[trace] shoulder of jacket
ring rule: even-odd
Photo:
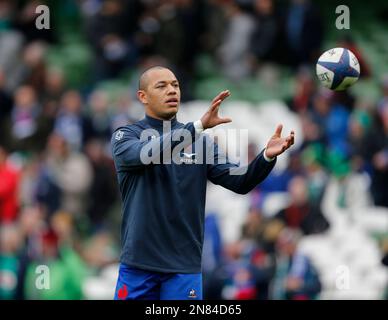
[[[115,129],[114,132],[114,133],[120,130],[127,131],[134,131],[141,130],[143,128],[141,120],[138,121],[130,124],[124,125],[126,126],[121,126]]]
[[[124,137],[125,136],[129,137],[127,136],[137,135],[137,132],[140,130],[133,124],[128,124],[130,125],[123,126],[116,128],[112,135],[112,142],[116,142],[121,141]]]

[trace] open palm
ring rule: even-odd
[[[214,127],[220,124],[227,123],[233,121],[229,118],[221,118],[218,114],[219,108],[223,100],[230,96],[230,90],[226,90],[221,92],[212,100],[212,103],[210,107],[206,113],[202,116],[201,121],[204,128],[205,129]]]
[[[278,125],[274,134],[270,139],[267,144],[266,151],[266,156],[270,158],[273,158],[281,154],[290,147],[290,146],[294,144],[294,131],[291,131],[290,135],[287,136],[282,138],[281,135],[282,130],[283,126],[281,124],[279,125]]]

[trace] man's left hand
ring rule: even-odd
[[[274,134],[270,139],[267,144],[266,148],[265,153],[268,158],[274,158],[279,155],[283,153],[286,150],[290,148],[290,146],[294,144],[294,131],[291,131],[290,135],[286,137],[282,138],[281,135],[282,130],[283,126],[279,124]]]

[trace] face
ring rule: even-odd
[[[63,107],[68,113],[75,114],[79,113],[82,107],[82,100],[80,94],[76,91],[71,91],[73,90],[66,92],[62,97],[62,103]]]
[[[290,181],[289,188],[289,192],[291,196],[293,203],[298,204],[296,205],[301,205],[305,204],[308,200],[308,193],[307,184],[305,179],[301,177],[295,177]]]
[[[36,97],[36,96],[35,92],[33,88],[29,86],[22,86],[16,91],[15,96],[15,102],[18,106],[23,108],[24,109],[31,109],[35,103]]]
[[[180,97],[180,90],[179,83],[174,74],[167,69],[150,70],[146,77],[145,87],[141,90],[138,91],[138,97],[142,104],[145,106],[147,115],[162,120],[169,120],[175,116],[179,109]]]

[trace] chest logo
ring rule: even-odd
[[[115,140],[119,141],[123,138],[124,134],[124,132],[120,130],[116,133],[115,138]]]
[[[195,159],[195,157],[196,153],[184,153],[183,151],[181,159],[180,160],[181,163],[189,164],[193,164],[197,163],[197,159]]]

